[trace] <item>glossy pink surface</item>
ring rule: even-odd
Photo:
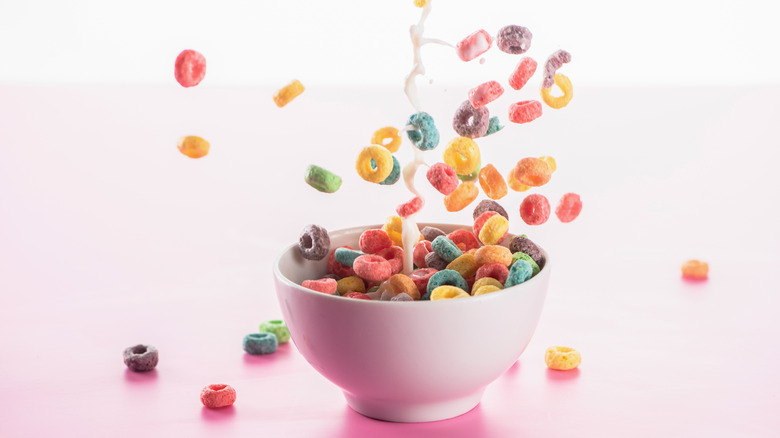
[[[755,88],[613,89],[580,87],[569,108],[547,112],[529,125],[513,126],[480,142],[484,165],[491,161],[503,172],[524,156],[553,155],[559,164],[551,182],[540,190],[554,204],[567,191],[579,192],[585,204],[580,218],[569,224],[522,225],[517,208],[523,196],[513,192],[500,201],[510,213],[510,231],[527,233],[555,256],[555,271],[537,332],[519,361],[487,389],[478,408],[453,420],[424,424],[394,424],[367,419],[348,408],[339,390],[316,373],[289,343],[268,357],[246,356],[240,341],[262,321],[279,317],[271,270],[273,259],[311,221],[332,229],[383,221],[409,194],[400,187],[376,187],[364,182],[352,171],[356,154],[379,126],[402,124],[411,111],[398,90],[309,90],[281,111],[271,101],[272,90],[203,88],[37,87],[0,85],[0,437],[168,436],[405,437],[776,436],[780,401],[780,321],[777,317],[780,295],[776,274],[780,256],[778,145],[775,125],[780,116],[780,90]],[[161,351],[157,371],[139,375],[125,370],[122,349],[137,343],[153,344]],[[303,185],[303,170],[314,162],[342,175],[345,184],[337,194],[325,195]],[[574,372],[550,372],[542,362],[545,348],[560,343],[580,350],[583,364]],[[209,383],[229,383],[238,393],[234,407],[213,412],[200,405],[199,390]],[[426,190],[425,221],[468,222],[472,211],[446,214],[434,189]],[[190,161],[176,150],[176,139],[192,133],[212,142],[209,156]],[[446,120],[466,94],[453,90],[432,104],[431,114],[440,114],[444,140],[453,135]],[[679,265],[691,257],[710,262],[710,279],[702,283],[681,280]],[[519,94],[506,93],[495,105],[503,111]]]

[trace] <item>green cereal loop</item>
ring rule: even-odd
[[[521,259],[512,264],[509,271],[507,278],[505,282],[505,288],[508,288],[524,282],[531,278],[533,270],[530,264],[526,261]]]
[[[477,179],[479,174],[479,172],[481,169],[481,161],[473,172],[467,175],[465,175],[457,174],[457,177],[462,181],[472,181]]]
[[[443,260],[447,263],[451,262],[462,255],[464,254],[457,245],[450,239],[446,236],[438,236],[431,242],[432,251],[438,255]]]
[[[323,168],[315,165],[311,165],[306,169],[305,178],[305,182],[320,192],[333,193],[339,189],[342,183],[342,178]]]
[[[419,112],[414,114],[408,119],[407,124],[412,126],[417,129],[411,129],[407,130],[407,135],[409,139],[417,149],[424,151],[431,150],[438,146],[440,138],[439,132],[435,125],[432,117],[427,112]]]
[[[270,320],[260,324],[259,329],[260,333],[271,333],[275,335],[279,344],[286,343],[290,340],[290,334],[288,329],[284,321],[280,320]]]
[[[522,252],[516,252],[512,254],[512,264],[519,260],[525,260],[531,265],[532,269],[532,276],[536,275],[540,270],[538,264],[528,255]]]

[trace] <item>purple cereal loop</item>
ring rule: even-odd
[[[470,101],[466,100],[458,107],[453,119],[453,128],[461,137],[476,138],[484,136],[488,129],[490,116],[489,111],[486,107],[474,108]]]
[[[440,271],[445,269],[448,264],[445,260],[442,259],[439,255],[434,252],[429,252],[425,257],[425,261],[428,268],[432,268]]]
[[[562,50],[558,50],[547,59],[544,69],[544,77],[542,87],[544,89],[551,88],[554,84],[554,76],[556,72],[563,64],[571,61],[571,55],[569,52]]]
[[[158,363],[159,356],[158,351],[154,346],[139,344],[137,345],[126,348],[123,353],[123,359],[126,366],[131,370],[137,372],[144,372],[153,370]]]
[[[330,241],[328,233],[326,229],[318,225],[310,224],[304,228],[299,237],[299,249],[302,256],[308,260],[321,260],[327,256],[330,248]]]
[[[447,233],[440,229],[435,227],[427,226],[420,231],[426,241],[432,242],[436,237],[441,236],[446,236]]]
[[[485,199],[480,202],[475,208],[473,214],[473,219],[475,220],[483,213],[487,211],[494,211],[504,217],[509,219],[508,213],[506,211],[502,206],[495,201],[489,199]]]
[[[517,25],[509,25],[500,29],[496,37],[496,43],[498,48],[505,53],[514,54],[520,54],[524,53],[530,48],[532,36],[531,31],[525,27]]]

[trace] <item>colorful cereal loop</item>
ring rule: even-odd
[[[392,153],[397,152],[401,145],[401,138],[398,129],[394,127],[384,127],[375,131],[371,139],[371,144],[378,145],[385,147]]]
[[[553,96],[551,93],[552,88],[545,88],[541,89],[541,96],[543,101],[549,106],[554,109],[560,109],[568,105],[573,96],[573,89],[572,84],[569,78],[562,74],[556,73],[554,77],[554,83],[559,87],[563,94],[560,96]]]
[[[462,182],[452,193],[444,197],[444,205],[447,211],[454,212],[462,210],[475,200],[479,193],[477,186],[472,182]]]
[[[500,243],[507,234],[509,225],[507,219],[497,213],[496,215],[489,218],[479,232],[478,238],[484,245],[492,245]]]
[[[529,225],[539,225],[543,224],[548,220],[551,211],[549,202],[545,196],[540,194],[530,194],[522,202],[519,208],[520,215],[524,222]]]
[[[475,290],[481,287],[490,285],[496,287],[500,289],[504,289],[503,283],[498,279],[489,276],[485,276],[477,279],[472,286],[472,290]]]
[[[502,290],[503,289],[493,285],[485,285],[478,288],[473,289],[473,296],[477,296],[484,295],[488,293],[494,292]]]
[[[515,168],[512,168],[507,176],[506,180],[508,187],[514,191],[520,192],[524,192],[530,189],[530,186],[525,185],[520,183],[516,180],[514,176]]]
[[[708,263],[698,260],[693,259],[685,262],[681,267],[682,274],[683,278],[695,280],[703,280],[707,279],[708,275],[709,268]]]
[[[409,139],[417,149],[424,151],[434,149],[438,144],[440,139],[439,132],[435,125],[434,120],[428,113],[422,112],[411,115],[407,122],[407,126],[413,127],[407,130],[407,135]]]
[[[513,103],[509,108],[509,121],[520,124],[531,122],[542,115],[542,107],[540,101],[530,100]]]
[[[462,289],[454,286],[444,285],[437,288],[431,291],[430,300],[433,301],[450,299],[465,298],[470,297],[469,293]]]
[[[311,165],[307,167],[304,178],[306,183],[320,192],[329,193],[334,193],[339,189],[342,183],[342,178],[323,168],[315,165]]]
[[[454,260],[447,265],[445,269],[453,270],[457,272],[465,279],[471,278],[475,276],[478,268],[474,255],[472,254],[465,253]]]
[[[341,279],[337,281],[337,291],[339,295],[344,296],[351,292],[359,292],[364,293],[366,289],[364,281],[358,276],[349,276]]]
[[[393,155],[392,160],[393,162],[392,169],[389,175],[382,181],[378,184],[385,185],[392,185],[396,183],[400,179],[401,171],[401,167],[400,163],[397,158]],[[372,167],[376,165],[372,160]]]
[[[305,89],[299,80],[294,80],[279,90],[274,94],[273,99],[276,105],[281,108],[285,106],[302,93]]]
[[[374,183],[379,183],[386,179],[392,171],[393,167],[393,157],[387,149],[381,146],[375,145],[371,145],[362,149],[356,162],[356,169],[359,175],[366,181]]]
[[[443,159],[445,163],[454,169],[457,174],[464,175],[472,173],[480,164],[480,151],[478,146],[472,139],[465,137],[458,137],[449,142],[443,154]]]
[[[528,81],[533,75],[537,69],[537,65],[536,61],[528,57],[524,57],[518,64],[508,80],[510,86],[516,90],[520,90]]]
[[[521,184],[534,187],[538,187],[543,185],[550,181],[552,173],[551,169],[548,163],[538,158],[528,157],[520,160],[513,169],[513,175],[516,181]]]
[[[554,346],[548,348],[545,352],[545,363],[550,369],[564,371],[570,370],[579,366],[581,362],[581,356],[579,352],[573,348],[562,346]]]
[[[490,244],[492,245],[486,245],[478,249],[475,254],[475,261],[480,266],[492,263],[498,263],[504,266],[510,266],[513,260],[512,253],[508,248],[500,245]],[[499,215],[496,217],[503,217]]]
[[[480,185],[484,193],[490,198],[495,200],[503,198],[508,192],[507,184],[502,176],[492,164],[488,164],[480,169],[478,176]]]
[[[484,30],[480,29],[460,41],[456,46],[456,53],[461,60],[465,62],[471,61],[487,51],[492,46],[492,39],[488,33]]]
[[[399,246],[403,246],[402,234],[402,230],[403,222],[402,218],[398,216],[391,216],[387,218],[385,223],[382,229],[387,233],[394,245]]]

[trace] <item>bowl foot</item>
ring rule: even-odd
[[[394,422],[428,422],[449,419],[463,414],[471,410],[478,405],[484,392],[484,388],[462,397],[439,401],[423,403],[410,403],[406,401],[395,401],[367,399],[344,392],[345,397],[350,407],[362,415],[375,419]]]

